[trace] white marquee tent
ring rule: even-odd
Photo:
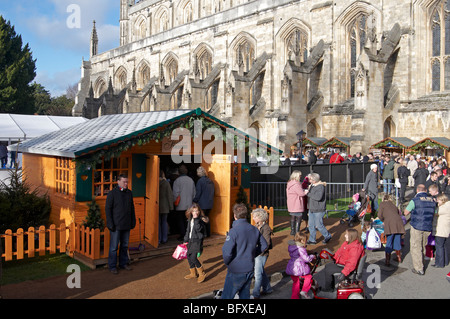
[[[0,142],[7,142],[8,145],[16,142],[34,138],[45,134],[88,121],[88,119],[82,117],[62,116],[32,115],[8,114],[0,114]]]

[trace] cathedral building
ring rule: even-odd
[[[351,141],[351,152],[368,152],[371,145],[387,137],[407,137],[416,141],[429,137],[449,137],[450,69],[450,0],[382,0],[362,1],[338,0],[116,0],[120,2],[120,46],[107,52],[99,53],[95,23],[92,33],[90,59],[82,62],[82,72],[73,115],[92,118],[108,114],[199,108],[242,130],[255,129],[258,138],[287,152],[297,140],[296,133],[303,129],[309,137],[345,137]]]

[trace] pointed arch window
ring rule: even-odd
[[[193,9],[192,2],[188,2],[184,8],[184,23],[189,23],[193,21]]]
[[[350,98],[355,96],[355,77],[357,65],[357,60],[363,50],[366,43],[367,37],[367,25],[368,15],[365,13],[360,13],[350,25],[349,32],[350,54]]]
[[[431,16],[431,21],[430,25],[431,29],[431,46],[430,50],[431,56],[430,60],[431,74],[431,91],[437,91],[450,90],[450,60],[449,62],[450,54],[450,0],[445,1],[441,1],[434,10]]]
[[[287,50],[286,55],[289,60],[294,61],[297,66],[299,66],[306,61],[308,52],[308,37],[306,33],[299,29],[295,29],[287,38],[286,47]]]
[[[240,44],[238,46],[236,54],[237,60],[238,61],[236,61],[239,68],[241,67],[243,68],[243,72],[248,72],[251,68],[253,65],[255,58],[255,51],[253,46],[246,40],[245,40]]]
[[[199,76],[199,78],[201,81],[205,79],[212,69],[212,56],[206,48],[201,50],[200,50],[196,57],[197,68],[196,72],[198,72]]]

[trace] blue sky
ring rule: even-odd
[[[120,0],[0,0],[0,14],[14,26],[16,33],[21,34],[24,44],[29,43],[34,59],[36,59],[37,74],[35,81],[43,85],[54,97],[64,94],[68,86],[76,83],[80,80],[82,59],[89,60],[90,39],[93,23],[95,19],[99,40],[99,52],[104,52],[119,46],[119,16]]]

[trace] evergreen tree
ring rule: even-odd
[[[16,34],[14,27],[0,15],[0,113],[9,113],[30,114],[34,114],[34,106],[33,89],[30,84],[36,76],[36,60],[33,60],[31,51],[27,43],[23,48],[22,37]]]
[[[33,190],[24,177],[22,171],[17,169],[9,171],[10,176],[4,181],[0,180],[0,234],[2,234],[8,229],[16,230],[19,228],[26,230],[30,227],[38,227],[42,225],[47,226],[48,224],[51,208],[50,198],[47,194],[43,196],[39,194],[37,189]]]
[[[88,227],[91,229],[101,228],[99,229],[103,232],[105,225],[105,223],[101,216],[99,205],[96,202],[94,197],[91,202],[91,203],[88,204],[88,213],[86,218],[83,222],[83,226]]]

